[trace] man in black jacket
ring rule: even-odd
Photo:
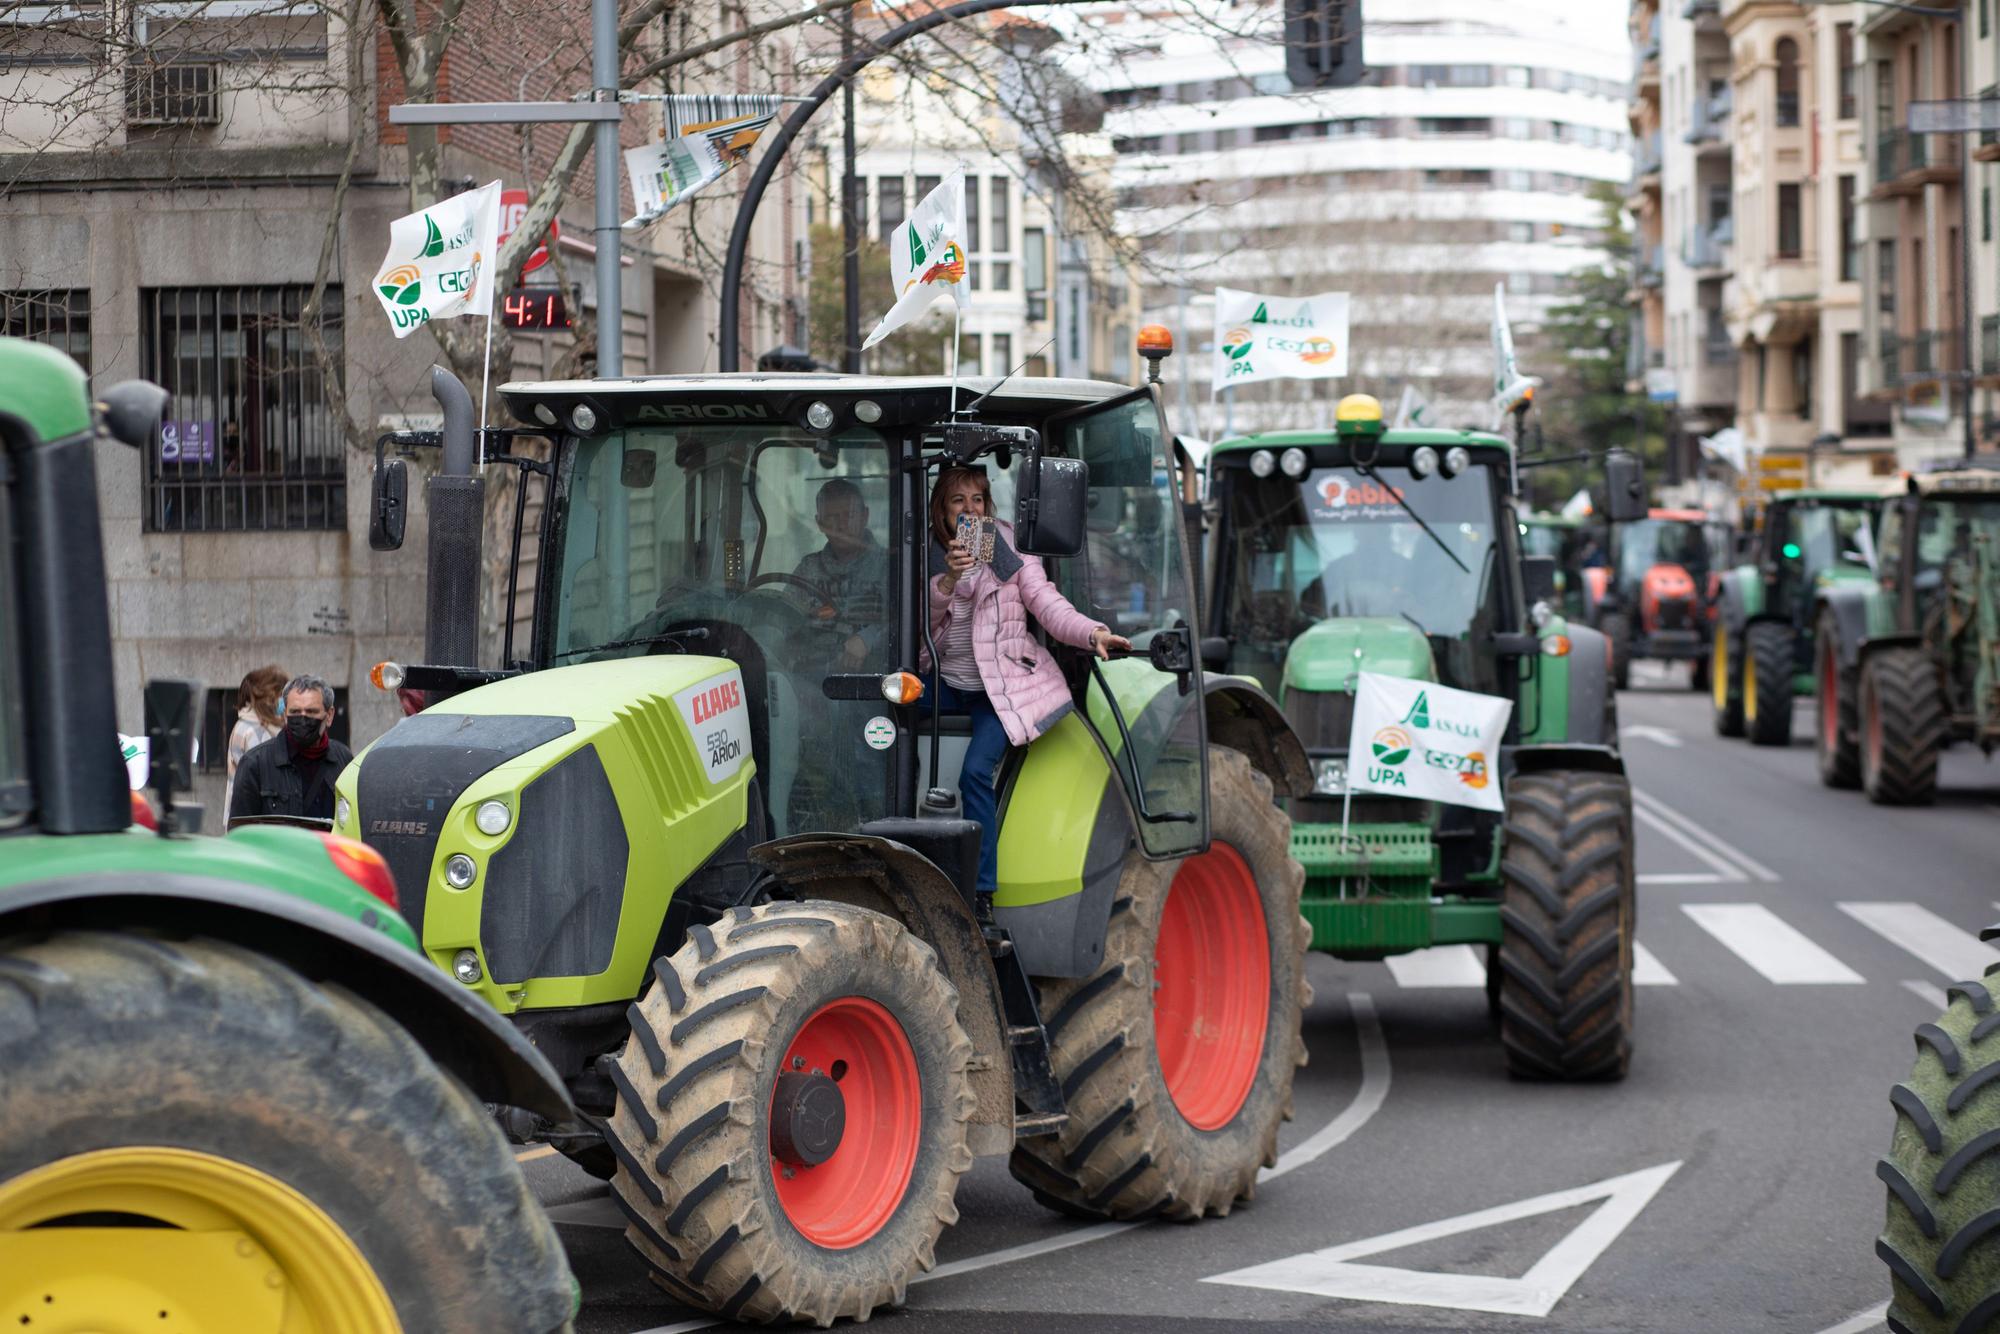
[[[232,820],[248,816],[286,816],[331,819],[334,812],[334,783],[353,756],[349,748],[329,736],[336,700],[334,689],[321,678],[303,674],[287,684],[284,694],[285,728],[280,735],[250,750],[239,764],[228,816]]]

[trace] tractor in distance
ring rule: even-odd
[[[383,668],[381,684],[434,691],[429,706],[366,748],[338,781],[335,827],[376,847],[396,871],[406,913],[440,972],[518,1027],[566,1080],[578,1114],[510,1121],[606,1179],[655,1282],[681,1303],[754,1321],[864,1319],[930,1266],[960,1179],[979,1155],[1008,1155],[1012,1172],[1053,1210],[1106,1219],[1219,1216],[1250,1196],[1288,1109],[1306,993],[1300,871],[1275,795],[1310,790],[1305,753],[1274,702],[1251,683],[1204,676],[1196,648],[1193,587],[1166,426],[1154,390],[1067,379],[886,378],[808,372],[507,384],[500,392],[521,427],[490,436],[488,458],[539,473],[543,521],[516,539],[538,562],[531,635],[521,660],[477,668],[464,575],[480,566],[474,451],[464,390],[446,393],[445,470],[430,482],[431,644],[457,645],[450,660]],[[930,498],[942,468],[984,467],[997,517],[996,574],[1039,558],[1068,602],[1135,645],[1110,661],[1047,641],[1020,619],[1001,627],[989,651],[1060,670],[1060,695],[997,769],[997,884],[980,889],[982,825],[962,814],[956,785],[970,720],[946,715],[922,675],[944,614]],[[376,477],[379,546],[399,542],[406,484],[388,458]]]
[[[111,388],[94,408],[77,364],[42,344],[0,338],[0,1326],[230,1332],[567,1330],[577,1297],[565,1255],[485,1104],[565,1117],[569,1097],[537,1052],[418,953],[382,858],[356,841],[294,828],[254,827],[220,838],[166,836],[135,825],[135,812],[171,832],[174,778],[186,785],[192,743],[187,682],[149,682],[146,692],[158,819],[130,789],[115,730],[115,693],[94,453],[101,432],[136,448],[156,448],[163,393],[137,381]]]
[[[1556,596],[1552,604],[1569,622],[1587,623],[1589,610],[1586,597],[1586,563],[1595,526],[1590,518],[1573,518],[1545,511],[1523,513],[1520,519],[1520,544],[1523,557],[1544,556],[1554,559]]]
[[[1841,585],[1866,586],[1875,578],[1871,531],[1885,492],[1877,488],[1813,489],[1772,494],[1744,563],[1723,574],[1712,633],[1708,674],[1716,733],[1725,737],[1747,737],[1755,745],[1782,746],[1791,744],[1793,696],[1814,694],[1814,618],[1822,591]]]
[[[1384,430],[1378,401],[1356,394],[1339,403],[1334,430],[1265,434],[1218,442],[1208,467],[1212,529],[1204,650],[1212,662],[1260,682],[1305,739],[1315,778],[1311,792],[1289,799],[1294,855],[1308,875],[1304,906],[1315,949],[1352,959],[1380,959],[1438,945],[1485,946],[1485,976],[1509,1070],[1525,1078],[1619,1079],[1631,1057],[1634,884],[1631,796],[1619,751],[1604,635],[1567,621],[1556,606],[1553,557],[1523,557],[1514,494],[1514,447],[1496,434],[1429,430]],[[1363,670],[1509,698],[1514,704],[1503,752],[1487,759],[1507,798],[1506,814],[1372,793],[1347,794],[1356,685]],[[1610,518],[1644,513],[1636,459],[1615,452],[1607,463]]]
[[[1632,523],[1611,523],[1611,563],[1585,572],[1594,625],[1610,640],[1616,688],[1629,687],[1631,663],[1636,659],[1685,660],[1692,663],[1692,686],[1706,688],[1709,632],[1720,572],[1731,562],[1733,539],[1730,528],[1695,510],[1654,508]]]
[[[1897,805],[1928,804],[1936,797],[1938,754],[1953,742],[1973,741],[1989,756],[2000,740],[2000,470],[1963,468],[1910,476],[1902,492],[1884,501],[1872,548],[1873,581],[1840,583],[1818,591],[1815,608],[1816,740],[1821,781],[1832,787],[1861,786],[1872,802]]]

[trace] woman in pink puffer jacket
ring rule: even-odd
[[[929,505],[933,542],[929,626],[942,663],[928,685],[941,692],[942,707],[970,715],[973,731],[959,781],[966,815],[983,826],[978,890],[990,894],[997,886],[997,802],[993,782],[1008,745],[1025,745],[1048,730],[1073,707],[1067,684],[1052,657],[1030,632],[1030,615],[1057,641],[1108,656],[1111,648],[1130,649],[1129,641],[1078,612],[1049,580],[1038,558],[1015,551],[1011,526],[1000,522],[991,565],[980,563],[955,537],[959,515],[990,516],[992,509],[990,486],[983,468],[954,466],[941,472]]]

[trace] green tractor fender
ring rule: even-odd
[[[1760,573],[1754,565],[1743,565],[1725,572],[1722,576],[1717,608],[1719,623],[1733,636],[1740,637],[1751,622],[1764,618],[1766,614],[1765,587]]]
[[[1562,635],[1570,640],[1570,651],[1560,656],[1542,655],[1534,659],[1533,673],[1520,704],[1520,744],[1515,750],[1540,752],[1575,746],[1616,749],[1616,715],[1607,636],[1595,628],[1553,617],[1538,629],[1538,638],[1544,642]]]
[[[313,983],[340,987],[381,1010],[409,1033],[438,1065],[454,1074],[483,1102],[522,1108],[556,1122],[575,1119],[570,1097],[546,1060],[475,994],[458,985],[391,933],[392,913],[352,919],[329,908],[260,886],[208,874],[102,872],[29,881],[8,886],[0,907],[0,936],[59,929],[152,931],[221,940],[282,963]]]
[[[1823,589],[1816,601],[1813,620],[1815,628],[1829,617],[1833,620],[1840,666],[1849,670],[1858,668],[1865,650],[1888,644],[1918,643],[1918,638],[1896,632],[1893,623],[1893,610],[1888,601],[1871,585],[1837,585]]]

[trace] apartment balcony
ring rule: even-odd
[[[1965,370],[1959,330],[1928,330],[1907,334],[1884,330],[1879,336],[1878,350],[1881,364],[1881,382],[1885,388],[1913,386],[1959,374]]]
[[[1731,147],[1731,120],[1733,108],[1733,94],[1726,89],[1715,96],[1696,100],[1690,119],[1690,127],[1684,136],[1684,142],[1696,146],[1699,156],[1717,152],[1727,153]]]
[[[1660,80],[1660,58],[1661,50],[1659,20],[1656,14],[1646,26],[1644,35],[1635,37],[1634,50],[1633,84],[1643,92],[1649,87],[1657,91]]]
[[[1649,194],[1657,195],[1661,189],[1664,158],[1663,133],[1656,131],[1639,140],[1634,150],[1634,176],[1627,198],[1635,198]]]
[[[1682,9],[1682,17],[1695,23],[1698,32],[1712,30],[1719,32],[1722,30],[1720,10],[1720,0],[1687,0]]]
[[[1638,286],[1643,290],[1657,289],[1664,284],[1664,245],[1645,246],[1641,245],[1636,263]]]
[[[1955,141],[1961,136],[1918,134],[1899,129],[1878,136],[1874,161],[1876,185],[1870,196],[1878,199],[1920,192],[1926,185],[1957,180],[1960,173],[1959,150]]]
[[[1706,228],[1696,230],[1683,244],[1682,254],[1683,262],[1703,280],[1718,279],[1727,275],[1732,266],[1733,221],[1724,219]]]
[[[2000,161],[2000,131],[1984,130],[1978,134],[1972,154],[1973,160],[1980,162]],[[1979,99],[1982,103],[2000,101],[2000,85],[1991,85],[1980,92]]]

